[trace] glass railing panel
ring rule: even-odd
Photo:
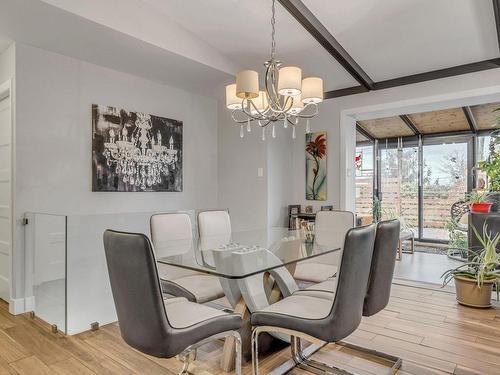
[[[68,334],[73,334],[89,330],[92,324],[97,322],[101,326],[117,320],[109,279],[103,244],[103,233],[107,229],[139,233],[143,233],[150,237],[150,217],[156,212],[138,212],[136,213],[102,214],[90,215],[69,215],[67,221],[67,233],[68,249],[67,268],[68,274],[67,283],[68,287],[67,300],[68,322]],[[195,211],[181,211],[188,213],[191,217],[192,223],[195,223]]]
[[[51,325],[55,325],[59,331],[66,332],[67,327],[66,300],[66,216],[40,213],[26,213],[25,218],[25,240],[26,282],[26,298],[27,304],[26,309],[34,312],[36,316]]]

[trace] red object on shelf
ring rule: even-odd
[[[483,202],[479,203],[473,203],[470,205],[470,209],[472,213],[489,213],[493,203]]]

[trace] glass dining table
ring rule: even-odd
[[[242,315],[244,326],[242,330],[243,352],[249,354],[251,332],[250,319],[251,312],[277,301],[283,295],[290,294],[298,288],[293,276],[297,264],[302,262],[337,263],[341,247],[333,240],[329,241],[324,239],[322,244],[316,241],[313,234],[302,229],[295,230],[279,227],[269,227],[264,229],[202,235],[196,233],[191,236],[179,235],[178,238],[154,242],[154,248],[159,266],[167,269],[168,277],[172,282],[187,275],[200,274],[211,275],[218,278],[226,297],[234,311]],[[225,344],[221,364],[222,371],[231,371],[233,366],[234,343],[229,338]]]

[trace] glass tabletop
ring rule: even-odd
[[[193,235],[193,237],[180,235],[175,239],[170,239],[166,241],[157,241],[153,244],[159,267],[166,266],[209,274],[228,279],[240,279],[281,267],[286,266],[292,267],[296,263],[317,257],[323,257],[337,252],[342,248],[332,240],[319,243],[315,240],[313,235],[302,230],[291,230],[279,227],[270,227],[266,229],[215,234],[208,236]]]

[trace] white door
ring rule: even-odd
[[[12,177],[11,164],[12,134],[10,107],[10,98],[7,97],[0,100],[0,298],[8,302],[10,301],[10,284],[12,237],[12,222],[11,218],[12,212]]]

